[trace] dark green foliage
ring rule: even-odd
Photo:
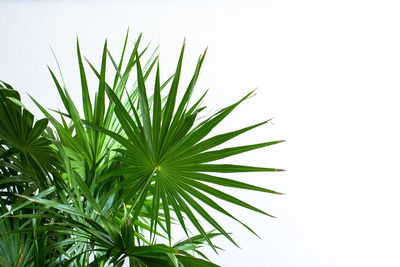
[[[46,118],[35,121],[33,115],[22,106],[19,93],[5,82],[0,82],[0,189],[2,214],[0,218],[0,265],[9,266],[121,266],[126,259],[133,266],[214,266],[199,249],[207,244],[216,251],[220,248],[212,242],[212,238],[222,236],[236,244],[225,227],[215,220],[210,210],[219,212],[237,221],[254,233],[249,227],[224,208],[221,200],[270,216],[269,214],[221,190],[221,186],[278,194],[274,191],[220,176],[214,173],[261,172],[280,171],[274,168],[214,163],[219,160],[242,153],[276,144],[283,141],[274,141],[221,149],[216,148],[237,136],[268,122],[266,121],[224,134],[210,136],[211,131],[241,103],[251,96],[251,92],[233,104],[200,121],[199,115],[203,110],[202,101],[205,94],[199,99],[192,101],[191,97],[198,78],[206,53],[200,56],[191,80],[179,100],[178,95],[185,43],[182,47],[175,72],[167,81],[161,82],[157,51],[153,53],[142,67],[143,56],[148,48],[140,50],[141,35],[137,40],[125,63],[124,59],[127,52],[127,36],[120,59],[116,61],[108,50],[105,43],[99,70],[82,56],[78,41],[77,51],[82,93],[83,115],[80,114],[66,87],[50,69],[50,73],[64,105],[64,112],[57,111],[54,116],[33,99]],[[172,223],[179,223],[188,238],[172,245],[173,234],[171,228]],[[85,66],[99,79],[93,102],[90,93]],[[111,63],[115,75],[111,84],[106,80],[107,63]],[[148,89],[148,79],[155,72],[154,88]],[[191,231],[196,230],[199,234],[191,236]]]

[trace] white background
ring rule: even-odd
[[[212,110],[231,103],[257,87],[257,95],[238,108],[216,132],[231,130],[273,117],[273,124],[262,127],[231,143],[240,144],[286,138],[286,143],[235,157],[231,161],[287,169],[285,173],[276,173],[235,175],[238,179],[284,192],[285,196],[271,196],[263,194],[229,190],[247,201],[275,215],[277,220],[227,205],[233,214],[249,223],[262,239],[258,239],[239,225],[218,216],[242,248],[238,249],[223,240],[216,242],[227,249],[218,256],[209,253],[210,259],[223,266],[286,266],[290,267],[347,266],[400,266],[399,164],[400,134],[399,120],[400,54],[400,3],[395,1],[242,1],[238,2],[190,1],[40,1],[0,1],[0,78],[19,90],[28,92],[46,107],[61,108],[61,104],[45,64],[56,67],[49,46],[53,47],[61,64],[67,85],[74,99],[80,103],[79,80],[74,39],[79,36],[83,53],[95,63],[99,62],[103,41],[108,38],[110,49],[117,57],[127,30],[130,26],[132,40],[142,31],[146,40],[161,45],[161,70],[166,78],[174,69],[183,37],[188,41],[184,66],[184,83],[192,73],[198,56],[207,45],[209,49],[197,90],[197,95],[210,88],[205,104]],[[22,94],[24,101],[36,115],[41,116],[26,94]]]

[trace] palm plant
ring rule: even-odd
[[[273,168],[213,163],[219,160],[241,153],[283,142],[275,141],[218,149],[220,145],[248,131],[267,123],[266,121],[230,132],[209,137],[210,132],[241,103],[251,96],[251,92],[236,102],[203,119],[199,119],[199,115],[204,109],[202,102],[206,94],[191,102],[191,97],[199,75],[206,51],[199,58],[193,76],[179,101],[178,94],[185,43],[182,47],[175,72],[165,81],[161,82],[157,48],[149,57],[142,68],[142,63],[149,46],[140,50],[141,34],[137,39],[125,63],[128,39],[128,33],[118,62],[113,58],[105,43],[99,70],[82,55],[77,41],[77,52],[82,92],[83,116],[79,112],[69,94],[60,70],[61,80],[49,69],[66,111],[55,111],[54,116],[33,99],[46,118],[34,122],[33,115],[23,107],[18,92],[5,82],[0,84],[0,187],[2,215],[0,221],[0,263],[6,266],[122,266],[127,258],[131,266],[214,266],[199,248],[208,244],[216,253],[219,248],[211,239],[221,235],[237,245],[226,229],[210,215],[210,209],[219,212],[233,219],[255,234],[253,230],[223,207],[221,200],[270,216],[269,214],[217,188],[221,186],[278,194],[278,192],[217,175],[216,173],[260,172],[281,171]],[[98,88],[93,102],[90,96],[84,60],[98,80]],[[173,244],[172,224],[180,225],[188,239]],[[111,83],[105,78],[109,62],[115,73]],[[147,90],[151,73],[155,76],[153,90]],[[198,231],[197,235],[190,234],[194,230]],[[207,224],[199,222],[201,217]]]

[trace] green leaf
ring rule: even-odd
[[[79,40],[77,38],[77,51],[79,67],[81,81],[82,93],[82,98],[83,108],[86,120],[91,120],[93,115],[92,112],[92,107],[90,99],[88,87],[87,80],[82,60],[79,44]]]

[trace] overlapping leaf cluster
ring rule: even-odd
[[[5,266],[122,266],[127,258],[131,266],[214,266],[199,249],[206,244],[215,250],[220,249],[210,240],[216,236],[223,236],[236,244],[226,229],[210,213],[210,209],[219,212],[237,221],[254,233],[250,228],[223,207],[221,200],[270,216],[269,214],[221,190],[221,186],[279,194],[274,191],[220,176],[218,173],[259,172],[280,171],[274,168],[214,163],[219,160],[235,155],[282,142],[274,141],[221,149],[216,148],[237,136],[268,122],[263,122],[230,132],[209,137],[210,132],[242,102],[251,96],[251,92],[238,101],[201,120],[198,115],[203,111],[202,101],[205,95],[193,101],[191,97],[200,73],[206,52],[200,56],[189,84],[183,88],[182,97],[178,97],[185,44],[183,44],[175,72],[170,78],[162,83],[156,50],[152,53],[143,68],[141,64],[148,47],[140,50],[141,35],[137,40],[131,52],[126,56],[127,36],[120,59],[116,61],[111,55],[105,42],[100,69],[82,57],[78,42],[77,51],[82,93],[83,116],[71,98],[61,75],[61,80],[50,69],[50,73],[64,105],[64,111],[55,111],[55,117],[34,99],[33,100],[47,118],[34,122],[33,115],[21,105],[19,93],[4,81],[0,85],[0,186],[2,216],[0,220],[0,263]],[[173,234],[170,226],[175,223],[179,224],[187,235],[187,240],[172,244]],[[98,85],[93,102],[90,93],[87,75],[87,67],[98,78]],[[106,76],[110,67],[115,73],[111,84]],[[152,74],[155,78],[153,82],[147,81]],[[197,231],[198,235],[192,236],[190,231]]]

